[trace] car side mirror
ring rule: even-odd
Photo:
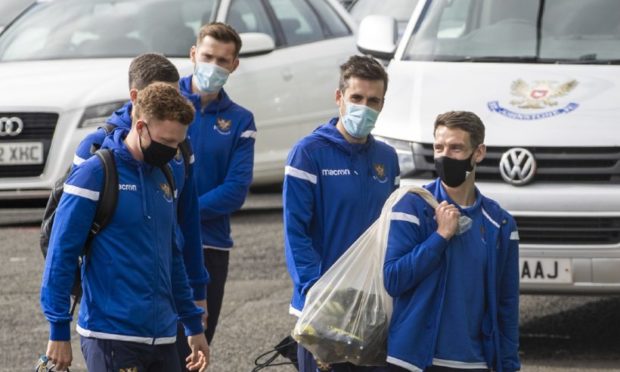
[[[242,41],[242,47],[239,54],[240,57],[247,57],[271,53],[275,48],[275,43],[273,39],[270,35],[263,33],[255,33],[251,32],[249,33],[240,33],[240,37]]]
[[[392,59],[396,50],[398,37],[398,29],[397,22],[393,17],[381,15],[370,15],[363,18],[360,24],[358,31],[357,47],[361,53],[368,54],[380,59],[388,60]]]

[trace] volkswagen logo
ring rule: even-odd
[[[23,122],[20,118],[16,117],[0,117],[0,137],[10,136],[14,137],[22,133],[24,127]]]
[[[529,150],[522,148],[512,148],[505,152],[502,156],[499,163],[500,173],[503,179],[507,182],[515,186],[524,185],[530,182],[533,178],[536,172],[537,166],[534,156]]]

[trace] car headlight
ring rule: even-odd
[[[400,140],[378,136],[374,136],[375,139],[383,142],[393,147],[396,151],[398,158],[400,168],[401,176],[402,177],[406,176],[415,171],[415,165],[413,153],[413,148],[412,143],[408,141]]]
[[[120,108],[124,105],[126,101],[117,101],[111,102],[90,106],[85,109],[79,124],[78,127],[81,128],[99,127],[105,124],[107,120],[113,112]]]

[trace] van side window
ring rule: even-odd
[[[327,29],[329,33],[328,37],[341,37],[350,35],[352,32],[346,24],[334,9],[326,2],[322,0],[309,0],[310,4],[318,14],[321,18]]]
[[[233,0],[226,16],[226,22],[234,28],[238,33],[251,32],[265,33],[277,41],[273,27],[266,12],[260,1],[252,0]]]
[[[307,2],[303,0],[268,0],[282,29],[287,45],[290,46],[298,45],[322,40],[324,36],[320,22],[316,15]]]

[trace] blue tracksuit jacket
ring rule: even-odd
[[[189,130],[189,136],[195,156],[195,176],[200,210],[202,243],[204,248],[222,249],[226,250],[234,246],[230,233],[230,214],[240,209],[246,198],[252,178],[256,129],[252,113],[232,101],[222,88],[217,99],[202,109],[199,95],[191,93],[191,75],[181,79],[179,83],[181,91],[194,105],[196,111],[195,118]]]
[[[411,371],[420,371],[431,365],[436,349],[436,342],[446,289],[446,278],[451,266],[446,251],[452,245],[436,232],[435,212],[421,197],[408,193],[393,209],[384,268],[384,283],[389,294],[394,297],[394,309],[388,339],[388,362],[398,365]],[[498,371],[514,371],[520,368],[518,353],[519,287],[518,260],[518,234],[516,224],[512,216],[492,200],[480,195],[483,219],[481,230],[483,240],[487,248],[486,281],[486,311],[483,316],[481,333],[483,352],[488,366]],[[425,186],[439,202],[446,200],[453,204],[443,189],[440,180]],[[482,244],[479,240],[471,244]],[[467,238],[468,232],[461,236]]]
[[[337,117],[297,143],[290,152],[286,166],[283,192],[285,251],[288,267],[294,286],[290,312],[298,316],[303,308],[307,291],[313,284],[379,216],[384,203],[399,183],[399,169],[397,156],[393,148],[369,136],[366,144],[349,144],[336,128]]]
[[[183,248],[184,261],[191,288],[192,286],[194,300],[198,301],[206,299],[206,285],[209,281],[209,276],[204,265],[200,236],[200,223],[195,181],[193,157],[187,170],[188,174],[180,178],[182,181],[176,185],[180,192],[178,202],[179,211],[178,216],[180,231],[177,231],[178,246]],[[77,149],[74,157],[73,166],[77,166],[93,155],[95,149],[101,148],[107,133],[101,128],[98,128],[83,139]],[[107,123],[115,125],[119,129],[129,130],[131,126],[132,103],[128,102],[107,119]],[[175,174],[184,175],[185,168],[183,156],[179,153],[170,164]]]
[[[106,138],[102,147],[113,149],[119,180],[119,191],[117,209],[109,224],[92,240],[90,257],[82,269],[83,295],[80,306],[77,330],[82,336],[154,344],[174,343],[176,338],[178,319],[183,322],[189,335],[202,332],[201,319],[202,310],[194,305],[183,262],[183,253],[176,244],[176,207],[173,194],[162,171],[147,164],[134,159],[122,142],[127,132],[123,130],[115,130],[114,135]],[[103,166],[98,158],[93,156],[73,169],[65,184],[64,191],[56,212],[41,286],[41,307],[51,326],[50,340],[68,340],[70,336],[70,293],[73,282],[75,263],[82,250],[93,220],[100,193],[103,187]],[[175,174],[176,182],[183,182],[179,176]]]

